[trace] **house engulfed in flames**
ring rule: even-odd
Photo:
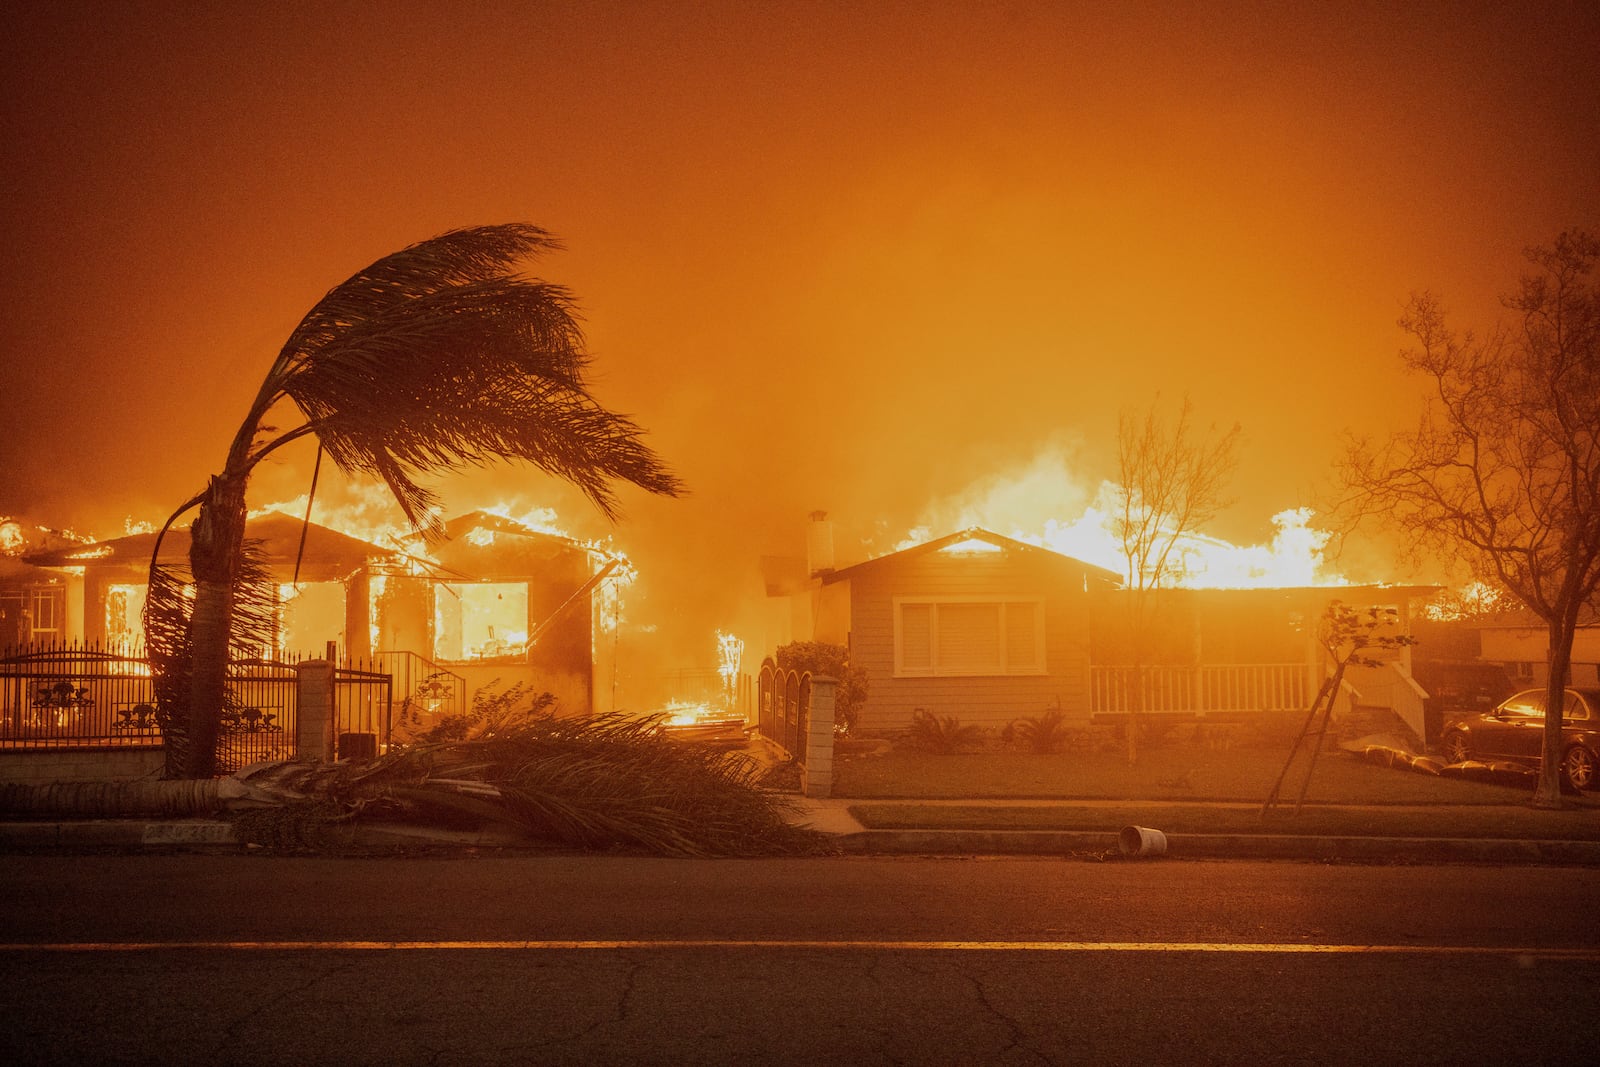
[[[1129,715],[1133,671],[1145,677],[1143,712],[1173,721],[1241,722],[1265,715],[1303,715],[1331,667],[1316,637],[1319,619],[1335,599],[1362,611],[1372,607],[1406,633],[1416,605],[1437,593],[1435,586],[1305,586],[1262,588],[1161,589],[1154,591],[1142,665],[1132,656],[1127,609],[1130,595],[1116,573],[1057,552],[976,527],[841,568],[834,568],[831,526],[820,512],[813,516],[806,563],[784,557],[765,557],[771,644],[812,640],[847,646],[851,664],[867,670],[870,693],[857,727],[868,732],[905,730],[918,710],[992,729],[1057,710],[1070,722],[1114,724]],[[1410,675],[1410,649],[1400,648],[1381,666],[1350,669],[1338,713],[1425,737],[1424,692]]]
[[[502,516],[476,511],[447,522],[439,542],[384,547],[279,512],[252,516],[245,535],[258,543],[278,590],[277,646],[261,650],[263,658],[322,657],[333,644],[341,661],[378,663],[413,681],[441,671],[462,677],[467,693],[496,682],[502,690],[519,683],[554,694],[563,713],[582,714],[607,710],[614,664],[606,657],[611,643],[596,641],[598,591],[623,571],[620,558],[562,536],[537,531]],[[39,584],[59,591],[61,625],[47,633],[35,629],[22,640],[76,640],[136,651],[143,643],[142,612],[155,533],[143,533],[90,544],[67,544],[22,557],[42,578]],[[162,540],[161,561],[181,567],[187,563],[189,531],[174,528]]]

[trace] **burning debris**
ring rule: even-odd
[[[714,709],[708,704],[673,701],[652,717],[658,719],[660,732],[672,740],[716,747],[741,747],[748,741],[751,727],[742,715],[723,709]]]

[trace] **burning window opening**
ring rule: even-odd
[[[110,646],[134,651],[142,648],[144,641],[143,617],[148,587],[143,584],[115,584],[107,587],[105,605],[106,609],[105,628],[106,639]]]
[[[438,660],[457,661],[503,658],[525,654],[528,647],[528,583],[441,583],[436,583],[434,592],[435,612],[434,654]]]
[[[59,585],[31,585],[25,590],[26,604],[24,614],[29,640],[42,643],[58,642],[65,637],[65,589]]]

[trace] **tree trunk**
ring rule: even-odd
[[[1549,673],[1546,690],[1546,711],[1541,744],[1541,763],[1532,803],[1536,809],[1557,809],[1563,807],[1561,761],[1564,754],[1563,727],[1566,682],[1570,668],[1572,644],[1576,626],[1575,611],[1562,613],[1547,622],[1547,666]]]
[[[236,583],[240,565],[246,516],[244,478],[224,475],[213,478],[191,529],[190,563],[196,590],[190,627],[193,662],[187,715],[189,748],[182,774],[190,778],[209,778],[215,775],[217,745],[224,703]]]

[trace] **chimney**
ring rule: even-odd
[[[813,577],[829,573],[835,569],[834,554],[833,527],[827,519],[827,512],[819,510],[810,513],[807,540],[807,553],[808,573]]]

